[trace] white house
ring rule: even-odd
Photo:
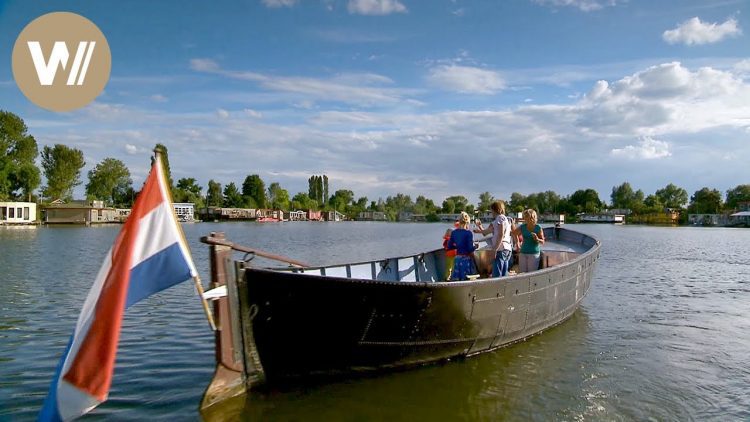
[[[183,222],[195,222],[194,215],[194,203],[173,203],[174,210],[178,221]]]
[[[13,225],[34,224],[36,223],[37,209],[36,203],[30,202],[0,202],[0,225]]]

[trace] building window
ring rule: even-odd
[[[14,219],[15,217],[15,208],[11,207],[9,208],[8,209],[8,218],[10,219]]]
[[[0,220],[7,220],[7,207],[0,207]]]
[[[24,220],[30,220],[30,208],[28,207],[24,207]]]

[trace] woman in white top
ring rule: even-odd
[[[492,277],[506,276],[508,272],[510,260],[512,256],[512,244],[511,239],[512,225],[509,219],[505,215],[505,203],[501,200],[491,203],[491,208],[494,218],[490,226],[485,230],[481,225],[481,221],[477,222],[478,229],[473,230],[476,233],[480,233],[484,235],[491,233],[493,234],[492,241],[492,247],[495,251],[495,257],[492,270]]]

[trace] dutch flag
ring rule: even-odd
[[[198,275],[178,222],[175,218],[171,198],[158,153],[150,173],[134,205],[130,215],[105,259],[84,304],[73,334],[58,366],[39,417],[41,421],[71,420],[88,412],[107,399],[112,379],[122,320],[125,309],[148,296]]]

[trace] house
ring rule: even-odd
[[[127,219],[131,213],[131,209],[121,209],[117,208],[115,209],[117,216],[119,220],[119,222],[124,223]]]
[[[30,202],[0,202],[0,225],[22,225],[35,224],[37,221],[37,207],[36,203]]]
[[[387,219],[385,212],[375,211],[363,211],[358,214],[357,219],[359,221],[386,221]]]
[[[322,211],[318,211],[308,210],[307,213],[307,220],[312,221],[323,221]]]
[[[307,214],[306,212],[301,210],[296,210],[298,211],[291,211],[287,214],[290,216],[287,218],[291,221],[305,221],[307,218]]]
[[[194,214],[195,216],[194,203],[173,203],[174,211],[178,221],[183,222],[195,222]]]
[[[69,203],[62,203],[62,201],[55,201],[49,206],[44,208],[42,221],[46,224],[83,224],[88,225],[92,224],[113,223],[117,223],[121,222],[117,210],[111,207],[105,207],[102,201],[73,201]]]
[[[346,218],[344,214],[337,211],[329,211],[325,213],[325,220],[328,221],[342,221]]]

